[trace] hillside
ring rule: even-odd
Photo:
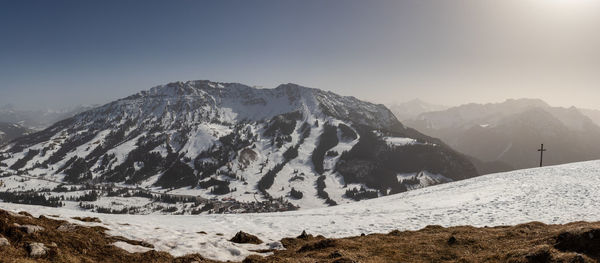
[[[397,193],[425,186],[469,178],[479,175],[467,157],[457,153],[437,139],[426,136],[401,124],[386,107],[316,89],[287,84],[271,89],[259,89],[236,83],[218,83],[207,81],[189,81],[161,85],[63,120],[40,132],[18,139],[0,150],[0,174],[11,177],[5,179],[5,199],[17,202],[22,199],[35,199],[28,190],[51,196],[39,202],[51,206],[74,206],[99,212],[143,214],[156,213],[177,213],[182,214],[264,212],[328,206]],[[186,199],[186,206],[173,206],[174,200]]]
[[[600,110],[584,109],[580,109],[581,112],[592,120],[596,125],[600,125]]]
[[[31,130],[24,127],[18,124],[13,123],[1,122],[0,123],[0,146],[4,145],[10,141],[22,136],[26,135],[32,132]]]
[[[596,212],[600,207],[600,161],[588,162],[486,175],[466,180],[428,187],[395,195],[333,207],[278,213],[251,214],[207,215],[196,216],[190,215],[118,215],[91,213],[77,209],[47,207],[0,203],[0,208],[15,211],[27,211],[34,215],[58,215],[66,220],[72,217],[98,217],[103,223],[87,223],[91,225],[99,225],[110,229],[107,233],[150,243],[159,251],[167,251],[175,256],[198,253],[207,258],[223,260],[242,260],[254,250],[281,247],[281,238],[295,237],[304,230],[314,235],[322,235],[329,238],[336,238],[375,233],[388,233],[394,230],[418,230],[430,225],[440,225],[446,227],[468,225],[476,227],[514,225],[534,221],[550,224],[562,224],[579,221],[600,221],[600,215]],[[258,236],[264,243],[260,245],[240,245],[227,241],[240,230]]]
[[[540,100],[526,99],[521,99],[492,104],[468,104],[443,111],[424,113],[415,119],[404,122],[409,126],[431,136],[438,137],[458,151],[473,157],[473,161],[481,173],[485,173],[535,167],[539,165],[539,155],[536,151],[543,142],[550,150],[545,155],[544,161],[545,165],[552,165],[591,160],[600,158],[600,127],[578,109],[553,107]]]
[[[334,263],[353,262],[541,262],[597,262],[600,257],[595,248],[599,238],[597,234],[600,229],[600,223],[577,222],[564,225],[548,225],[536,222],[509,227],[507,226],[478,228],[467,226],[445,228],[433,225],[418,231],[402,231],[394,230],[387,234],[372,234],[346,238],[334,239],[303,233],[296,237],[285,238],[281,240],[282,248],[260,251],[260,255],[251,255],[244,259],[243,263],[292,262],[330,262]],[[14,263],[29,262],[94,262],[128,263],[137,262],[173,263],[214,262],[196,254],[192,254],[176,258],[165,252],[158,252],[152,249],[152,245],[145,242],[107,235],[104,228],[79,225],[78,220],[97,222],[97,218],[86,218],[72,219],[73,223],[44,216],[34,218],[25,212],[15,213],[0,210],[0,250],[2,258]],[[128,252],[115,245],[145,248],[134,252]],[[242,239],[234,240],[248,242]]]

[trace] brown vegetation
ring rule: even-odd
[[[90,222],[101,223],[100,219],[99,219],[96,217],[72,217],[72,219],[73,219],[84,222]]]
[[[263,263],[280,262],[362,262],[366,263],[373,262],[516,262],[597,262],[600,258],[600,223],[577,222],[565,225],[550,225],[535,222],[509,227],[489,227],[479,228],[468,226],[445,228],[438,226],[430,226],[418,231],[393,231],[388,234],[377,234],[339,239],[329,239],[321,236],[315,237],[304,233],[297,238],[286,238],[281,241],[287,250],[275,251],[274,255],[264,258],[254,256],[247,258],[245,262]]]
[[[203,259],[200,255],[194,255],[178,258],[174,258],[169,254],[165,252],[150,251],[145,253],[130,253],[113,245],[114,242],[121,241],[136,245],[149,246],[142,242],[129,240],[122,237],[114,237],[108,236],[104,233],[106,229],[102,227],[85,227],[58,220],[51,219],[43,216],[35,218],[25,212],[17,214],[0,210],[0,262],[4,263],[55,262],[108,262],[182,262],[215,262]],[[39,230],[28,232],[27,226],[36,226]],[[5,238],[6,243],[1,242]]]
[[[376,234],[338,239],[331,239],[321,236],[314,236],[304,232],[296,238],[286,238],[281,241],[286,249],[275,251],[268,257],[251,256],[243,261],[248,263],[301,262],[325,262],[329,263],[362,262],[489,262],[598,262],[600,258],[600,223],[577,222],[564,225],[550,225],[535,222],[516,226],[488,227],[479,228],[468,226],[446,228],[439,226],[430,226],[418,231],[393,231],[387,234]],[[26,213],[16,214],[0,210],[0,262],[194,262],[214,262],[195,255],[175,258],[165,252],[129,253],[111,244],[118,241],[152,248],[151,244],[106,235],[103,227],[85,227],[58,220],[53,220],[43,216],[35,218]],[[36,231],[32,231],[26,226],[37,226]]]
[[[242,231],[239,231],[230,241],[235,243],[244,244],[260,244],[264,242],[257,237],[251,234],[246,233]]]

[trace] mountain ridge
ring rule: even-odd
[[[385,106],[370,103],[322,90],[286,83],[273,89],[258,89],[237,83],[221,83],[202,80],[171,83],[154,87],[79,114],[56,124],[43,131],[16,140],[1,150],[0,165],[7,167],[4,173],[49,177],[67,184],[110,184],[201,196],[208,199],[226,195],[230,199],[242,202],[261,202],[265,200],[282,200],[303,207],[316,207],[400,192],[430,184],[470,178],[478,175],[470,161],[438,140],[406,127]],[[414,175],[414,179],[408,180],[398,174]]]
[[[428,135],[440,138],[456,150],[479,160],[473,160],[480,172],[484,173],[505,171],[517,168],[528,168],[537,166],[539,162],[539,156],[534,153],[542,142],[555,150],[546,154],[545,164],[560,164],[578,161],[585,161],[600,158],[600,148],[596,139],[600,134],[600,127],[578,109],[574,107],[567,108],[553,107],[540,99],[513,99],[500,103],[477,104],[473,103],[451,108],[445,111],[424,113],[418,117],[404,123]]]

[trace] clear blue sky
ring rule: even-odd
[[[10,103],[24,107],[56,107],[87,103],[104,103],[156,85],[179,80],[208,79],[216,81],[235,82],[272,88],[279,84],[291,82],[378,102],[404,101],[417,97],[437,103],[449,104],[496,101],[511,97],[538,97],[557,105],[595,107],[600,96],[600,37],[600,6],[594,0],[568,0],[444,1],[435,0],[391,1],[290,1],[284,0],[262,1],[57,1],[0,0],[0,104]]]

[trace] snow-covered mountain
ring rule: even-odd
[[[14,123],[0,122],[0,146],[5,144],[14,139],[28,134],[32,132],[32,131],[18,124]]]
[[[535,221],[550,224],[564,224],[579,221],[600,221],[600,161],[587,162],[493,174],[425,188],[376,199],[330,207],[278,213],[250,214],[202,215],[198,216],[188,215],[114,215],[93,213],[76,209],[43,207],[0,202],[0,208],[15,211],[26,211],[34,215],[57,215],[74,223],[81,223],[70,217],[98,217],[103,223],[87,223],[88,225],[101,226],[109,229],[108,233],[153,244],[156,250],[169,252],[177,256],[194,253],[198,253],[210,259],[239,261],[261,249],[281,248],[280,239],[287,237],[296,237],[304,230],[310,234],[333,238],[375,233],[388,233],[393,230],[419,230],[429,225],[456,226],[471,225],[476,227],[513,225]],[[266,243],[260,245],[238,244],[227,241],[240,230],[256,235]],[[131,251],[147,251],[143,246],[122,246]]]
[[[560,164],[581,161],[592,160],[600,158],[600,127],[578,109],[574,107],[569,108],[553,107],[540,100],[534,99],[521,99],[492,104],[469,104],[442,111],[425,113],[413,120],[405,121],[405,124],[431,136],[438,137],[455,149],[480,160],[473,160],[482,173],[486,173],[519,168],[527,168],[539,165],[539,155],[536,151],[543,142],[550,149],[545,155],[545,164]]]
[[[428,112],[441,111],[448,109],[449,107],[445,106],[432,104],[424,101],[420,99],[415,99],[406,102],[400,103],[393,103],[389,105],[389,108],[400,121],[409,120],[415,118],[421,114]]]
[[[386,195],[433,184],[470,178],[479,175],[467,158],[449,148],[440,141],[403,126],[386,107],[316,89],[287,84],[271,89],[258,89],[235,83],[218,83],[207,81],[188,81],[162,85],[88,111],[59,122],[45,130],[17,140],[1,150],[0,166],[6,175],[19,175],[53,182],[71,185],[112,185],[200,197],[206,199],[223,198],[227,201],[244,202],[282,201],[284,206],[315,207]],[[230,208],[241,212],[255,211],[240,204]],[[137,208],[136,213],[151,213],[154,208]],[[31,183],[19,185],[19,189],[37,187]],[[92,209],[100,210],[100,204],[94,204]],[[141,207],[153,202],[151,197]],[[179,213],[191,213],[192,207],[188,209]],[[100,200],[110,193],[102,193]]]

